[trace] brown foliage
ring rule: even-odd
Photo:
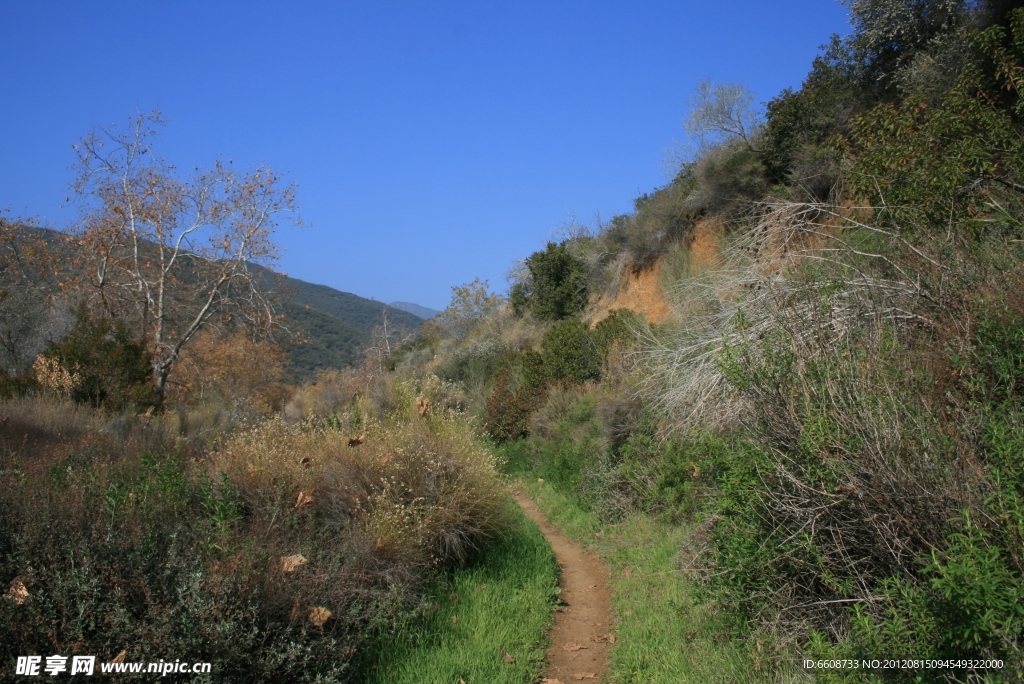
[[[193,345],[182,355],[172,397],[187,402],[220,401],[232,406],[243,406],[261,412],[280,411],[289,392],[283,381],[287,356],[279,346],[267,340],[255,340],[243,330],[223,336],[211,329],[200,334]]]
[[[217,319],[227,317],[263,328],[273,321],[274,310],[262,293],[251,264],[266,264],[276,259],[276,248],[271,239],[277,214],[294,212],[294,187],[282,185],[280,177],[263,166],[249,173],[238,173],[218,159],[208,171],[197,171],[192,178],[180,178],[173,167],[155,154],[151,146],[156,126],[164,122],[158,112],[136,115],[126,132],[106,128],[86,135],[75,148],[78,155],[76,190],[87,202],[76,236],[84,254],[83,283],[92,302],[112,318],[125,321],[146,339],[153,357],[156,391],[163,398],[169,373],[182,352],[199,333]]]

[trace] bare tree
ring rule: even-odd
[[[705,79],[699,83],[693,94],[686,100],[690,111],[685,123],[686,130],[697,142],[699,152],[703,152],[714,145],[733,140],[740,140],[753,150],[755,136],[760,127],[761,116],[753,107],[754,95],[744,86],[739,84],[715,83],[710,79]]]
[[[78,158],[75,189],[83,201],[83,213],[76,235],[85,255],[82,279],[93,302],[109,316],[123,320],[145,338],[153,356],[153,373],[156,392],[163,399],[168,377],[183,348],[204,328],[230,318],[236,323],[268,327],[274,320],[274,309],[259,287],[259,275],[249,265],[273,263],[277,250],[271,238],[277,216],[294,212],[294,186],[282,184],[281,178],[264,166],[247,173],[238,173],[218,159],[210,170],[196,169],[190,178],[179,177],[176,169],[154,153],[152,146],[157,126],[164,122],[159,112],[135,115],[126,131],[109,128],[91,132],[75,148]]]

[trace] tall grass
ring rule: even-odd
[[[1019,269],[1013,222],[972,233],[961,226],[935,237],[918,228],[880,227],[861,220],[867,211],[818,205],[766,204],[750,229],[737,235],[718,266],[679,283],[681,328],[675,337],[652,338],[643,360],[649,372],[646,396],[672,418],[678,437],[687,442],[705,432],[732,433],[732,446],[709,452],[679,473],[682,481],[709,488],[702,515],[712,522],[707,554],[709,583],[754,627],[799,640],[815,653],[839,652],[876,657],[887,655],[1006,657],[1016,663],[1024,623],[1013,606],[1022,583],[1016,532],[1004,525],[1019,516],[1016,471],[1003,455],[1019,434],[1020,396],[1012,387],[1021,367],[1013,332],[1020,324]],[[985,586],[992,598],[989,611],[981,611],[976,587]],[[1001,327],[988,323],[999,312]]]

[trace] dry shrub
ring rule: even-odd
[[[319,372],[314,381],[296,390],[284,407],[284,414],[289,421],[299,421],[330,416],[341,410],[347,409],[356,395],[366,387],[367,381],[363,373],[354,369],[330,369]]]
[[[0,679],[7,676],[18,653],[86,651],[108,659],[124,648],[133,660],[155,661],[174,652],[217,664],[222,681],[361,682],[362,676],[351,664],[368,640],[390,632],[425,606],[420,590],[436,567],[462,561],[504,527],[504,497],[491,456],[466,417],[447,409],[449,386],[429,377],[424,383],[399,382],[392,404],[407,399],[412,406],[379,420],[363,419],[359,435],[340,431],[341,420],[287,424],[282,417],[238,429],[194,450],[177,433],[181,419],[199,424],[209,419],[184,415],[109,417],[64,401],[33,399],[5,404],[0,426],[0,469],[10,485],[0,489],[0,582],[19,579],[27,593],[21,603],[0,600]],[[414,399],[429,402],[431,410],[417,412]]]
[[[264,414],[280,410],[287,396],[287,389],[284,381],[287,356],[279,346],[269,341],[254,339],[242,329],[225,336],[213,330],[205,330],[199,335],[194,344],[186,348],[178,364],[170,399],[172,403],[222,403],[230,407],[243,407]]]
[[[716,525],[717,581],[759,621],[805,635],[808,624],[839,640],[850,630],[849,607],[858,605],[868,614],[882,614],[884,581],[921,582],[923,559],[948,548],[951,526],[964,510],[981,511],[988,488],[977,421],[944,385],[948,372],[935,358],[964,345],[971,319],[968,303],[991,267],[954,238],[905,240],[897,229],[880,228],[857,219],[860,212],[819,204],[763,205],[760,220],[724,251],[718,268],[694,275],[679,285],[681,329],[673,339],[651,339],[642,359],[649,370],[646,395],[673,417],[678,434],[738,428],[748,439],[746,451],[730,449],[704,464],[734,506]]]
[[[400,420],[365,422],[360,436],[307,423],[289,426],[277,418],[240,433],[224,444],[211,459],[215,469],[226,473],[230,481],[238,485],[252,508],[276,500],[267,493],[280,492],[286,502],[310,509],[310,514],[333,525],[350,526],[350,533],[362,538],[357,546],[371,549],[374,563],[410,578],[427,566],[466,558],[475,546],[500,528],[501,493],[492,456],[481,444],[465,418],[450,411],[419,417],[412,408],[413,416],[403,415]]]
[[[32,368],[36,381],[42,390],[56,396],[63,397],[70,396],[71,392],[79,382],[79,375],[67,370],[55,359],[39,355],[33,364]]]

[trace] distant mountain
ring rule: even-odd
[[[389,306],[412,314],[423,319],[429,319],[442,312],[440,311],[413,303],[397,301],[389,303]]]
[[[285,346],[290,360],[288,373],[293,383],[311,379],[319,369],[350,366],[359,362],[363,351],[371,345],[374,329],[383,324],[386,314],[389,331],[413,333],[421,328],[424,318],[406,310],[328,287],[277,274],[262,266],[250,264],[250,268],[260,273],[264,289],[273,293],[277,308],[290,332],[299,334],[302,343]],[[77,245],[66,240],[63,232],[21,225],[22,230],[40,235],[49,248],[73,263]],[[437,312],[421,307],[432,315]],[[5,274],[0,271],[0,283]]]
[[[289,330],[300,333],[304,342],[287,347],[291,363],[290,374],[295,381],[308,380],[320,369],[349,366],[358,362],[364,349],[371,345],[373,330],[383,324],[385,314],[389,329],[413,333],[419,329],[424,318],[396,307],[328,287],[289,277],[274,277],[274,284]]]

